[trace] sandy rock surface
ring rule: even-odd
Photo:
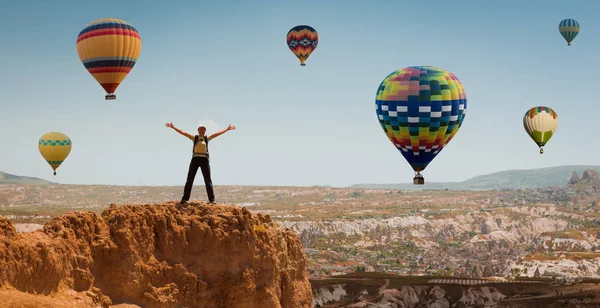
[[[206,307],[310,307],[312,302],[311,286],[305,273],[305,258],[300,241],[293,231],[282,228],[267,216],[251,213],[246,209],[233,206],[192,203],[183,207],[174,202],[159,204],[112,206],[99,215],[91,212],[74,212],[55,218],[38,231],[20,234],[8,220],[0,216],[0,274],[0,302],[14,301],[14,307],[108,307],[116,305],[120,307]],[[60,305],[63,300],[69,305]]]

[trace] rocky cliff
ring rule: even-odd
[[[294,233],[279,226],[267,216],[251,213],[244,208],[196,203],[181,207],[173,203],[118,206],[112,205],[100,215],[90,212],[74,212],[55,218],[38,231],[19,234],[7,219],[0,217],[0,283],[3,287],[0,302],[19,303],[14,294],[30,297],[28,293],[54,296],[58,298],[72,297],[80,304],[105,307],[118,304],[131,304],[148,307],[310,307],[312,300],[311,286],[305,273],[305,258],[300,241]]]

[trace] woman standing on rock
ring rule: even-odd
[[[198,127],[198,135],[193,136],[179,129],[170,122],[165,124],[180,134],[187,137],[194,142],[192,158],[190,162],[188,173],[183,196],[180,203],[184,204],[189,201],[193,184],[198,168],[201,168],[208,197],[210,203],[215,203],[215,199],[210,170],[208,146],[208,142],[218,136],[230,130],[234,130],[237,128],[231,124],[226,128],[207,137],[206,134],[206,127],[202,125]]]

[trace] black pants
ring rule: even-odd
[[[213,202],[215,199],[211,177],[210,171],[209,158],[205,157],[193,157],[190,162],[187,178],[184,190],[184,194],[181,201],[189,201],[192,189],[193,183],[198,169],[200,166],[202,173],[203,177],[209,202]]]

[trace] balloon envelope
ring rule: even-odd
[[[123,20],[112,18],[107,18],[94,21],[86,26],[79,34],[77,38],[76,45],[78,55],[83,64],[88,71],[105,90],[108,94],[105,99],[114,99],[114,93],[118,87],[135,65],[139,56],[141,49],[141,39],[137,30],[130,24]]]
[[[578,22],[576,20],[572,19],[563,19],[559,24],[559,31],[560,33],[567,42],[570,47],[571,43],[578,34],[580,30],[580,26]]]
[[[288,32],[286,41],[289,48],[297,57],[301,61],[301,66],[305,66],[305,62],[311,54],[316,48],[318,44],[318,35],[317,31],[313,28],[307,25],[299,25],[294,27]]]
[[[558,126],[558,117],[556,112],[551,108],[544,106],[538,106],[530,109],[526,112],[523,118],[523,124],[525,129],[528,134],[541,149],[550,139],[554,134]]]
[[[463,86],[455,75],[445,70],[429,66],[411,66],[393,72],[384,79],[379,86],[376,97],[376,111],[380,124],[388,138],[400,152],[417,173],[424,170],[429,164],[451,140],[455,136],[463,122],[467,108],[467,102],[466,93]]]
[[[51,132],[43,135],[39,140],[38,147],[41,154],[54,171],[60,166],[70,153],[72,144],[68,136],[62,133],[58,132]],[[56,175],[56,172],[53,173]]]

